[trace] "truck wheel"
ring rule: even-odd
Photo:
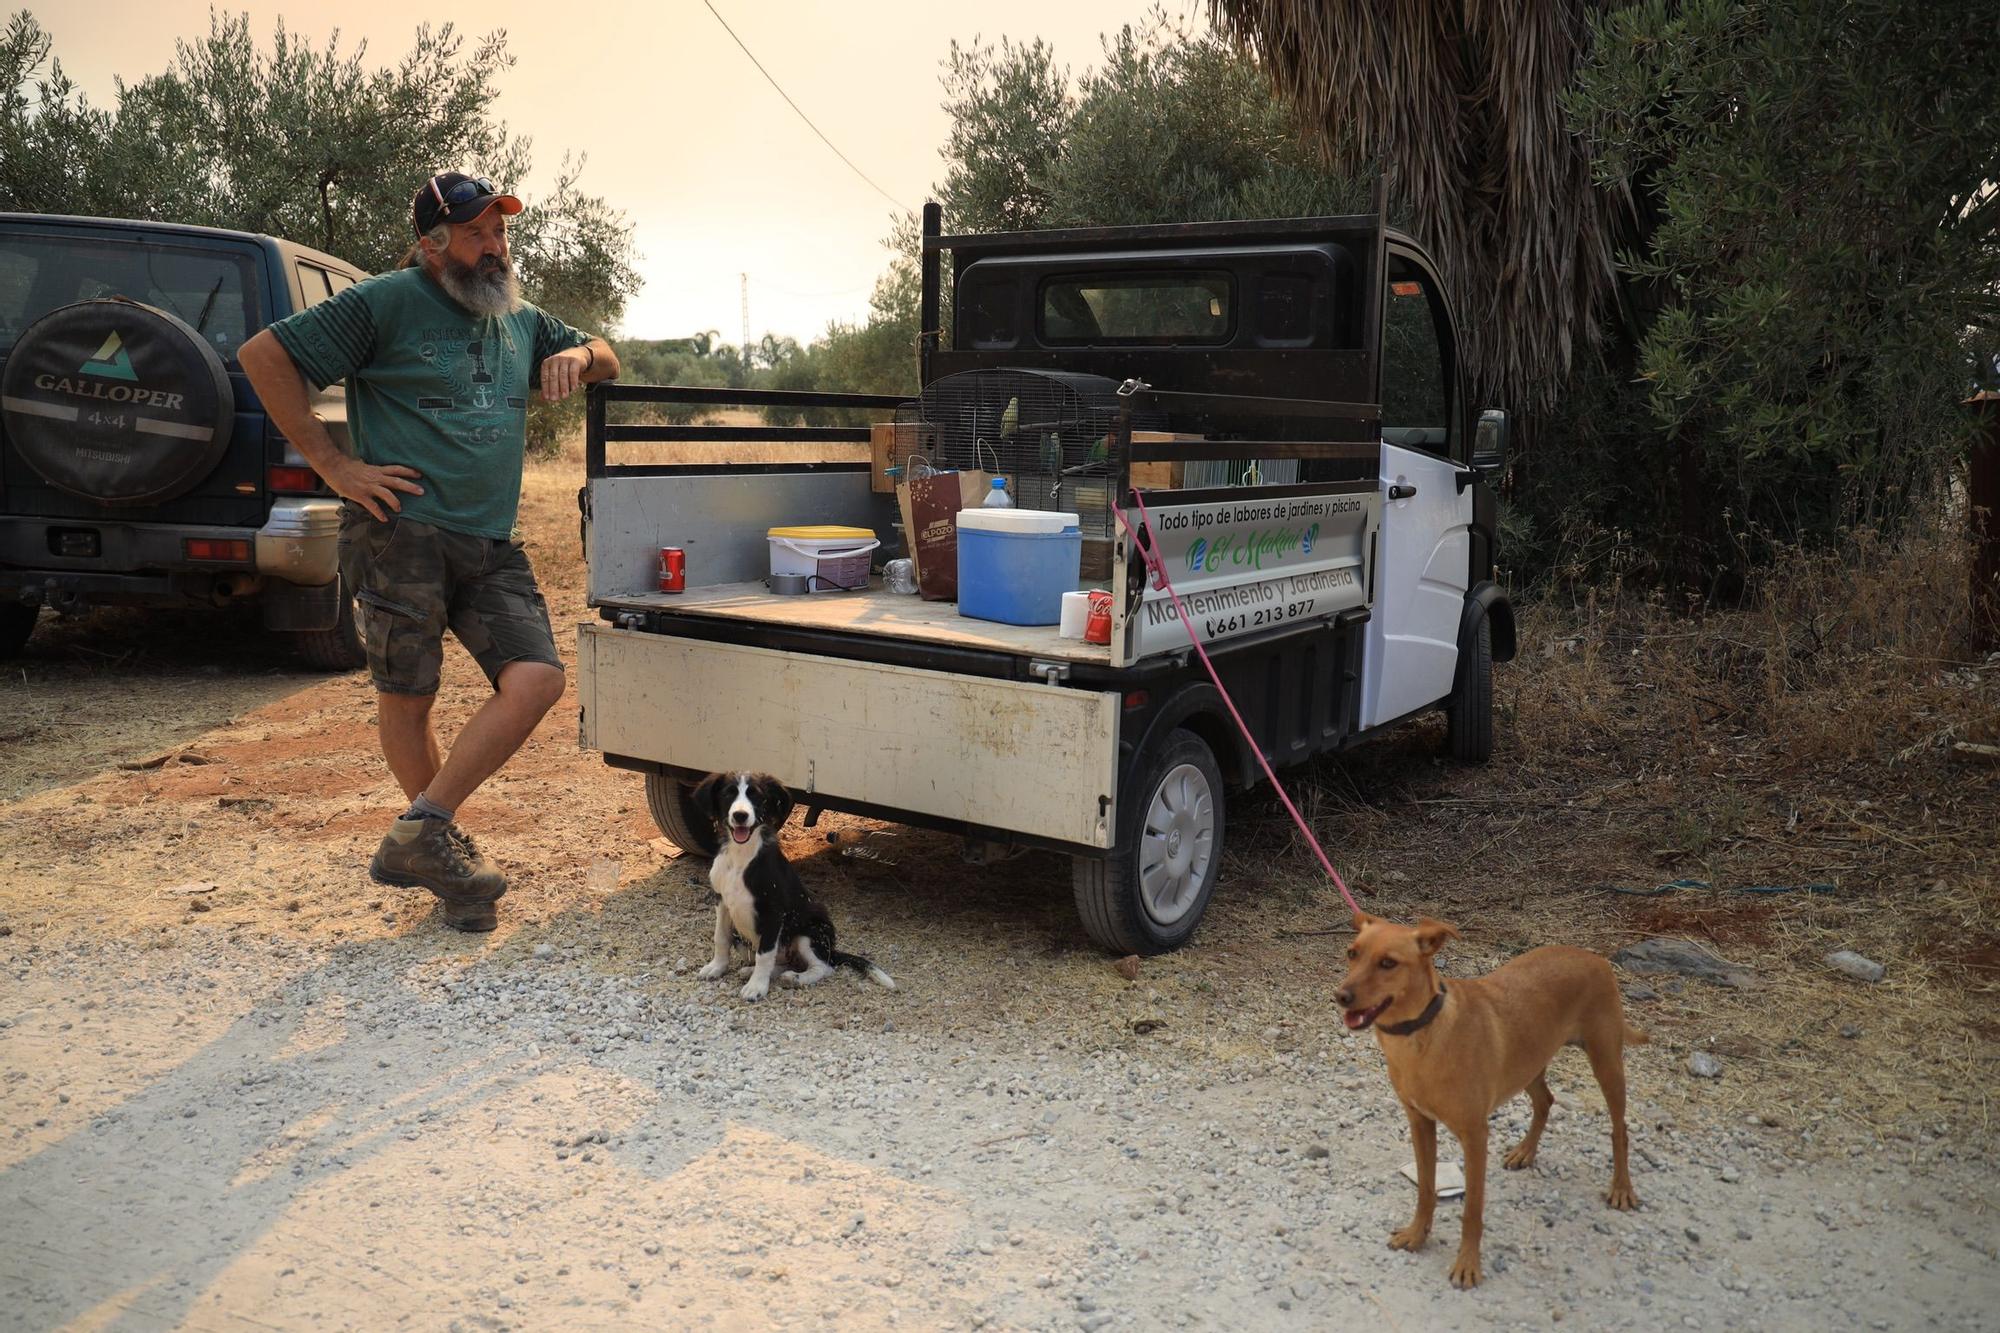
[[[1208,903],[1219,874],[1223,849],[1224,801],[1221,772],[1207,744],[1189,730],[1177,729],[1140,765],[1131,789],[1135,799],[1122,804],[1116,848],[1105,858],[1073,858],[1073,884],[1079,915],[1093,941],[1116,953],[1152,955],[1178,948],[1191,936]]]
[[[1464,649],[1461,664],[1447,708],[1447,748],[1452,758],[1465,763],[1485,763],[1491,754],[1493,739],[1492,706],[1492,662],[1491,629],[1489,618],[1482,613],[1477,619],[1469,644]]]
[[[712,821],[695,808],[691,800],[693,786],[661,773],[648,773],[645,778],[645,790],[649,810],[657,826],[668,839],[685,851],[711,857],[719,850],[719,842]]]
[[[11,658],[19,653],[32,633],[38,618],[40,607],[16,603],[0,605],[0,658]]]
[[[289,634],[295,649],[307,664],[317,669],[338,672],[348,672],[367,666],[367,649],[359,628],[354,599],[344,587],[340,590],[338,618],[332,628],[315,631],[296,631]]]

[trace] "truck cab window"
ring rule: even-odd
[[[1040,333],[1045,344],[1075,343],[1153,345],[1227,343],[1234,330],[1232,278],[1222,271],[1179,274],[1109,275],[1050,279],[1041,286]]]
[[[1389,443],[1441,455],[1449,454],[1451,447],[1450,389],[1438,326],[1439,306],[1431,279],[1413,265],[1397,259],[1390,266],[1382,324],[1381,404],[1383,439]]]
[[[1001,276],[968,281],[961,290],[961,326],[969,330],[970,345],[980,348],[1001,348],[1014,346],[1019,341],[1014,329],[1015,286],[1009,277]]]
[[[1314,330],[1314,280],[1311,274],[1268,272],[1258,276],[1257,339],[1262,346],[1305,346],[1311,343]]]

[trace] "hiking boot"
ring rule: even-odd
[[[497,909],[492,901],[481,902],[443,901],[441,906],[444,922],[453,929],[469,933],[480,933],[491,932],[497,928]]]
[[[492,861],[480,853],[471,836],[462,830],[454,821],[448,825],[447,835],[470,864],[474,878],[482,884],[490,882],[498,886],[494,898],[503,895],[507,887],[504,875]]]
[[[471,840],[445,819],[398,819],[383,840],[370,865],[370,875],[376,882],[397,886],[426,888],[443,902],[445,922],[457,929],[476,932],[493,930],[498,923],[494,902],[504,894],[506,886],[503,875],[472,846]]]

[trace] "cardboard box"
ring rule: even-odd
[[[1130,463],[1130,482],[1137,489],[1180,489],[1184,483],[1184,464],[1178,461],[1148,461]],[[1206,438],[1198,434],[1134,430],[1131,437],[1133,444],[1194,443]]]
[[[1183,483],[1183,464],[1176,462],[1146,462],[1130,464],[1130,478],[1132,486],[1140,490],[1179,489]]]
[[[1108,584],[1111,579],[1111,568],[1115,540],[1108,538],[1085,538],[1082,543],[1082,550],[1080,562],[1080,579],[1085,584]]]

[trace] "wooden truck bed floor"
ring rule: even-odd
[[[774,595],[759,581],[703,586],[680,593],[641,592],[601,598],[600,605],[616,609],[670,611],[679,614],[929,642],[1036,658],[1110,665],[1110,647],[1058,636],[1057,626],[1017,626],[960,616],[955,603],[926,601],[915,595],[889,593],[873,578],[868,590],[791,596]]]

